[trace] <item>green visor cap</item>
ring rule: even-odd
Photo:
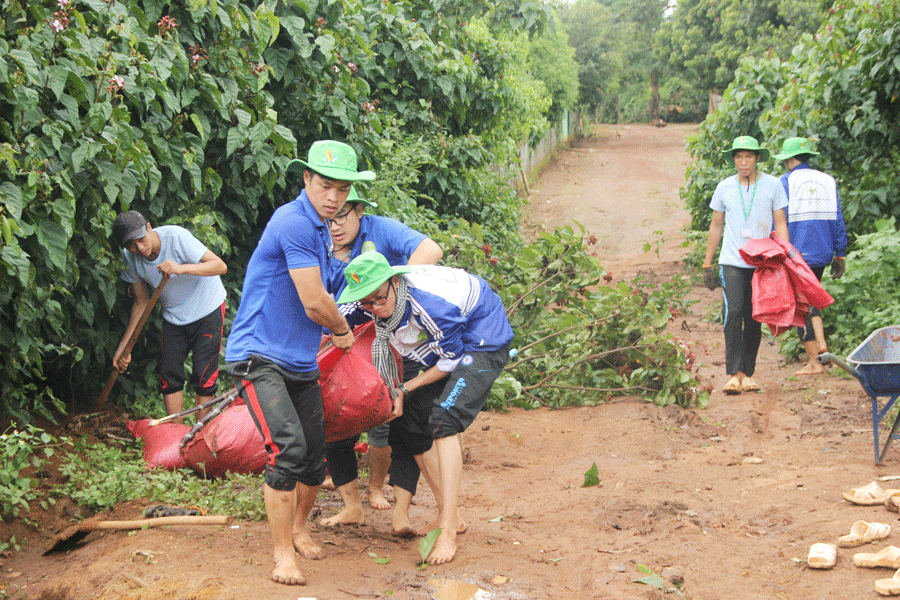
[[[375,250],[363,253],[351,261],[344,269],[344,275],[348,286],[342,292],[338,300],[338,304],[345,304],[361,300],[376,290],[386,281],[395,275],[412,271],[412,266],[403,266],[391,267],[384,256]]]
[[[289,171],[298,169],[297,165],[301,165],[327,178],[342,181],[370,181],[375,179],[375,173],[371,171],[357,171],[358,163],[357,155],[354,149],[345,143],[329,140],[321,140],[314,143],[310,148],[307,161],[296,159],[289,162],[287,167]]]
[[[762,161],[768,160],[770,156],[769,150],[759,146],[759,142],[754,138],[750,136],[738,136],[733,142],[731,148],[723,151],[723,154],[729,157],[736,151],[741,150],[748,150],[758,152]]]
[[[774,158],[778,160],[785,160],[801,154],[817,155],[820,153],[812,151],[810,142],[806,138],[798,137],[786,139],[783,143],[781,151],[779,154],[774,155]]]
[[[359,196],[355,186],[352,186],[346,201],[347,205],[348,204],[360,203],[366,206],[373,208],[377,208],[377,203],[363,198]]]

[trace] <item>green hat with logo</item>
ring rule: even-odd
[[[357,155],[354,149],[347,144],[331,140],[321,140],[316,142],[310,147],[307,160],[295,159],[288,163],[288,170],[296,170],[299,164],[329,179],[344,181],[370,181],[375,179],[375,173],[371,171],[357,171],[358,163]]]
[[[356,203],[360,203],[366,206],[373,208],[377,208],[377,203],[360,197],[356,189],[356,186],[351,186],[351,189],[347,198],[346,203],[349,204]]]
[[[754,137],[748,136],[739,136],[733,140],[731,148],[723,151],[723,155],[730,156],[735,152],[739,150],[748,150],[758,152],[762,161],[768,160],[770,156],[769,149],[761,148],[758,141]]]
[[[403,265],[392,267],[384,256],[376,251],[369,251],[361,254],[350,262],[344,269],[344,275],[348,286],[342,292],[337,302],[339,304],[345,304],[361,300],[376,290],[386,281],[395,275],[412,271],[412,267]]]
[[[776,160],[784,160],[799,155],[818,155],[819,153],[812,150],[808,138],[798,137],[787,138],[783,143],[780,154],[773,155]]]

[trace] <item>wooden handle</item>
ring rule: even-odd
[[[147,306],[141,316],[136,327],[123,350],[122,355],[125,356],[130,353],[139,335],[149,316],[156,304],[169,278],[164,276],[154,291]],[[114,368],[104,388],[95,403],[95,407],[103,406],[119,374],[119,370]]]
[[[126,521],[101,521],[96,523],[96,529],[125,530],[134,530],[152,527],[157,527],[171,525],[227,525],[231,523],[233,519],[231,515],[213,516],[197,516],[185,515],[183,516],[173,516]]]

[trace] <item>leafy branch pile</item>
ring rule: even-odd
[[[52,490],[52,494],[67,497],[76,503],[94,511],[110,509],[117,503],[139,499],[176,506],[195,506],[212,513],[233,515],[236,519],[259,520],[264,516],[264,508],[259,501],[258,490],[261,483],[261,475],[228,473],[225,477],[210,481],[197,476],[189,469],[173,471],[162,469],[147,470],[140,448],[133,446],[122,447],[100,444],[90,444],[83,440],[66,439],[65,459],[59,465],[60,474],[66,478],[66,483]]]
[[[656,289],[645,282],[608,284],[599,261],[589,249],[595,240],[567,227],[539,235],[538,239],[512,253],[494,254],[491,245],[480,242],[478,228],[473,228],[470,236],[458,236],[444,243],[456,263],[485,277],[502,297],[516,336],[514,343],[518,352],[495,385],[495,396],[501,405],[504,398],[517,398],[516,403],[525,406],[595,405],[620,395],[641,395],[660,405],[705,406],[710,392],[692,373],[694,358],[686,346],[664,330],[670,319],[682,310],[688,285],[678,278]]]

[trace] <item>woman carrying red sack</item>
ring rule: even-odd
[[[744,391],[759,391],[759,386],[753,378],[757,354],[761,338],[761,324],[752,318],[752,278],[755,268],[744,261],[739,253],[740,247],[749,239],[767,238],[773,229],[785,240],[789,240],[785,211],[788,201],[782,185],[776,177],[756,171],[758,162],[768,160],[770,151],[760,147],[758,141],[750,136],[740,136],[733,141],[731,148],[723,151],[724,156],[731,156],[738,173],[718,183],[710,204],[713,213],[709,232],[703,270],[704,284],[711,290],[721,283],[724,295],[723,311],[726,352],[726,372],[729,378],[722,391],[727,394],[738,394]],[[713,268],[712,262],[721,240],[722,244],[717,270]]]

